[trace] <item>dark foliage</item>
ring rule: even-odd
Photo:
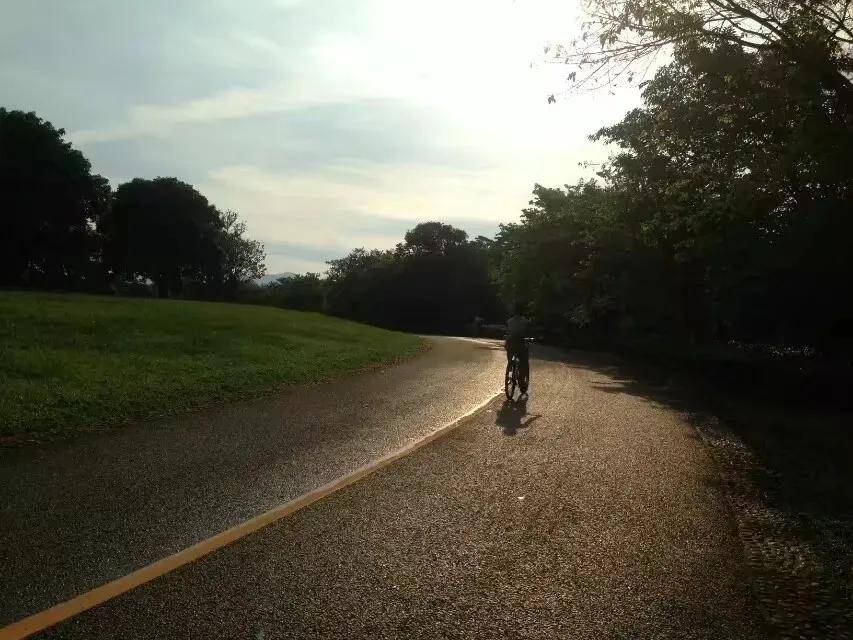
[[[89,161],[62,138],[65,132],[33,114],[0,108],[0,217],[3,223],[3,232],[0,236],[0,286],[33,286],[55,288],[88,286],[103,280],[97,261],[98,240],[93,227],[109,207],[110,189],[105,178],[92,173]]]
[[[712,340],[807,346],[824,353],[850,351],[853,325],[853,254],[848,250],[853,224],[853,173],[853,135],[846,115],[820,77],[772,52],[755,52],[726,42],[709,45],[689,40],[677,48],[673,59],[643,89],[644,106],[594,136],[621,148],[599,175],[604,184],[582,184],[564,189],[535,188],[532,207],[524,212],[521,224],[504,226],[496,241],[495,260],[504,294],[529,298],[537,319],[555,334],[579,339],[594,336],[615,340],[641,336],[694,343]]]
[[[222,222],[215,208],[193,187],[174,178],[157,178],[152,180],[135,179],[118,187],[111,212],[102,225],[102,231],[107,239],[105,253],[108,264],[117,273],[145,276],[156,283],[160,295],[166,297],[181,290],[182,278],[214,279],[220,276],[221,254],[216,239],[222,228]]]
[[[287,276],[265,286],[245,285],[238,294],[238,300],[254,304],[260,304],[297,310],[321,312],[324,308],[324,281],[317,273],[306,273]]]
[[[0,216],[5,226],[0,242],[0,286],[33,287],[144,295],[148,294],[147,278],[155,282],[160,295],[175,295],[188,283],[190,291],[202,298],[232,298],[244,283],[263,274],[264,249],[262,244],[244,237],[246,226],[233,211],[221,213],[191,186],[173,178],[137,179],[120,186],[114,195],[106,179],[92,172],[89,161],[63,139],[65,132],[34,114],[0,108]]]
[[[493,318],[502,316],[496,289],[490,280],[487,251],[482,241],[469,241],[465,232],[443,223],[429,222],[417,226],[406,234],[405,241],[391,251],[357,249],[342,259],[331,261],[326,286],[326,305],[329,312],[378,325],[415,331],[446,332],[459,332],[476,317]]]
[[[118,187],[110,214],[105,216],[99,228],[105,239],[105,260],[114,273],[126,276],[148,278],[156,284],[160,296],[167,297],[181,292],[185,283],[189,282],[195,297],[216,298],[234,296],[241,283],[263,274],[263,245],[244,238],[245,227],[234,212],[221,213],[193,187],[174,178],[157,178],[152,180],[135,179]]]

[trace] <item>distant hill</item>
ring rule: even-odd
[[[255,280],[255,284],[259,286],[266,286],[273,283],[281,278],[292,277],[297,274],[290,272],[283,272],[277,273],[267,274],[260,278]]]

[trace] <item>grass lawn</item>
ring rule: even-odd
[[[353,371],[415,353],[421,346],[421,339],[322,315],[255,306],[175,300],[132,299],[82,295],[0,291],[0,436],[21,435],[42,437],[158,416],[279,389],[286,386],[326,380],[343,372]]]

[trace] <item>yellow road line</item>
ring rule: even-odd
[[[478,412],[498,396],[500,391],[466,413],[426,436],[288,502],[216,535],[122,577],[0,629],[0,640],[18,640],[48,628],[155,579],[180,567],[189,564],[309,505],[335,492],[352,484],[444,435]]]

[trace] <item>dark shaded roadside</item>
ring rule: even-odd
[[[719,467],[753,577],[756,595],[776,637],[809,638],[850,638],[853,627],[853,423],[853,410],[832,401],[847,382],[843,379],[814,397],[808,393],[822,378],[810,378],[808,385],[795,391],[787,386],[771,391],[772,380],[745,375],[752,365],[745,364],[727,380],[721,362],[703,372],[701,359],[689,367],[678,366],[664,357],[655,362],[586,352],[573,352],[572,360],[613,377],[612,393],[629,393],[656,401],[682,412],[707,442]],[[790,386],[809,371],[775,370],[774,377],[787,379]]]

